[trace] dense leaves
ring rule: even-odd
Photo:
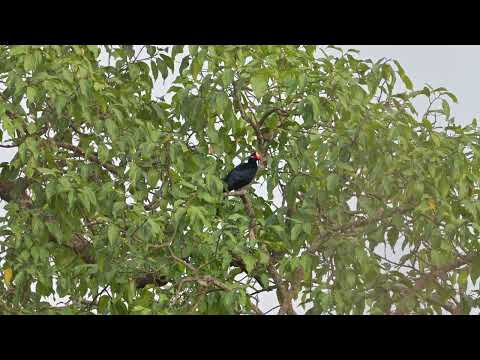
[[[93,46],[0,46],[0,111],[2,146],[18,149],[11,162],[1,164],[0,198],[6,202],[1,230],[0,259],[4,277],[0,287],[0,312],[9,313],[171,314],[176,313],[229,314],[262,313],[261,293],[276,290],[280,314],[306,311],[310,314],[339,313],[470,313],[479,307],[477,280],[480,276],[479,237],[479,136],[476,122],[464,127],[454,124],[449,103],[458,99],[446,89],[427,86],[417,91],[398,61],[361,59],[355,50],[346,51],[332,47],[297,46],[175,46],[171,47]],[[225,196],[221,180],[234,165],[256,150],[264,157],[254,188]],[[162,87],[167,77],[175,80],[160,98],[154,95],[154,87]],[[428,108],[421,112],[412,105],[416,97],[428,98]]]

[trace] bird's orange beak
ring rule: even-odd
[[[262,160],[262,156],[257,152],[255,154],[257,160],[261,161]]]

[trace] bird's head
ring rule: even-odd
[[[262,160],[262,156],[257,152],[253,152],[250,156],[250,158],[256,161],[260,161]]]

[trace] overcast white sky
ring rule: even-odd
[[[346,49],[353,48],[360,50],[359,58],[370,58],[374,61],[384,57],[398,60],[414,84],[414,88],[422,88],[425,83],[437,87],[444,86],[457,96],[459,103],[452,105],[452,114],[458,122],[465,125],[475,117],[479,118],[480,112],[479,90],[480,78],[480,46],[423,46],[417,45],[413,46],[383,45],[371,46],[357,45],[340,46]],[[263,296],[259,307],[265,312],[277,304],[274,292]],[[16,150],[0,148],[0,162],[10,161]],[[4,202],[0,202],[0,214],[3,214]],[[157,82],[157,86],[162,86],[161,82]],[[300,314],[304,311],[297,309]]]

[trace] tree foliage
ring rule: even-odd
[[[280,314],[291,314],[303,308],[310,314],[470,313],[478,308],[479,248],[479,133],[475,122],[462,128],[451,118],[449,102],[457,100],[447,89],[428,86],[416,91],[399,62],[383,59],[376,62],[360,58],[355,50],[310,46],[177,46],[170,47],[146,46],[136,50],[131,46],[0,46],[0,113],[2,146],[18,149],[11,162],[1,164],[0,198],[5,201],[5,216],[1,219],[0,264],[4,270],[0,290],[0,313],[120,314],[225,314],[262,313],[257,301],[262,292],[276,291]],[[221,177],[254,149],[265,157],[254,187],[225,195]],[[175,79],[162,98],[153,96],[154,84],[162,85],[168,76]],[[422,96],[428,100],[427,111],[418,113],[413,101]]]

